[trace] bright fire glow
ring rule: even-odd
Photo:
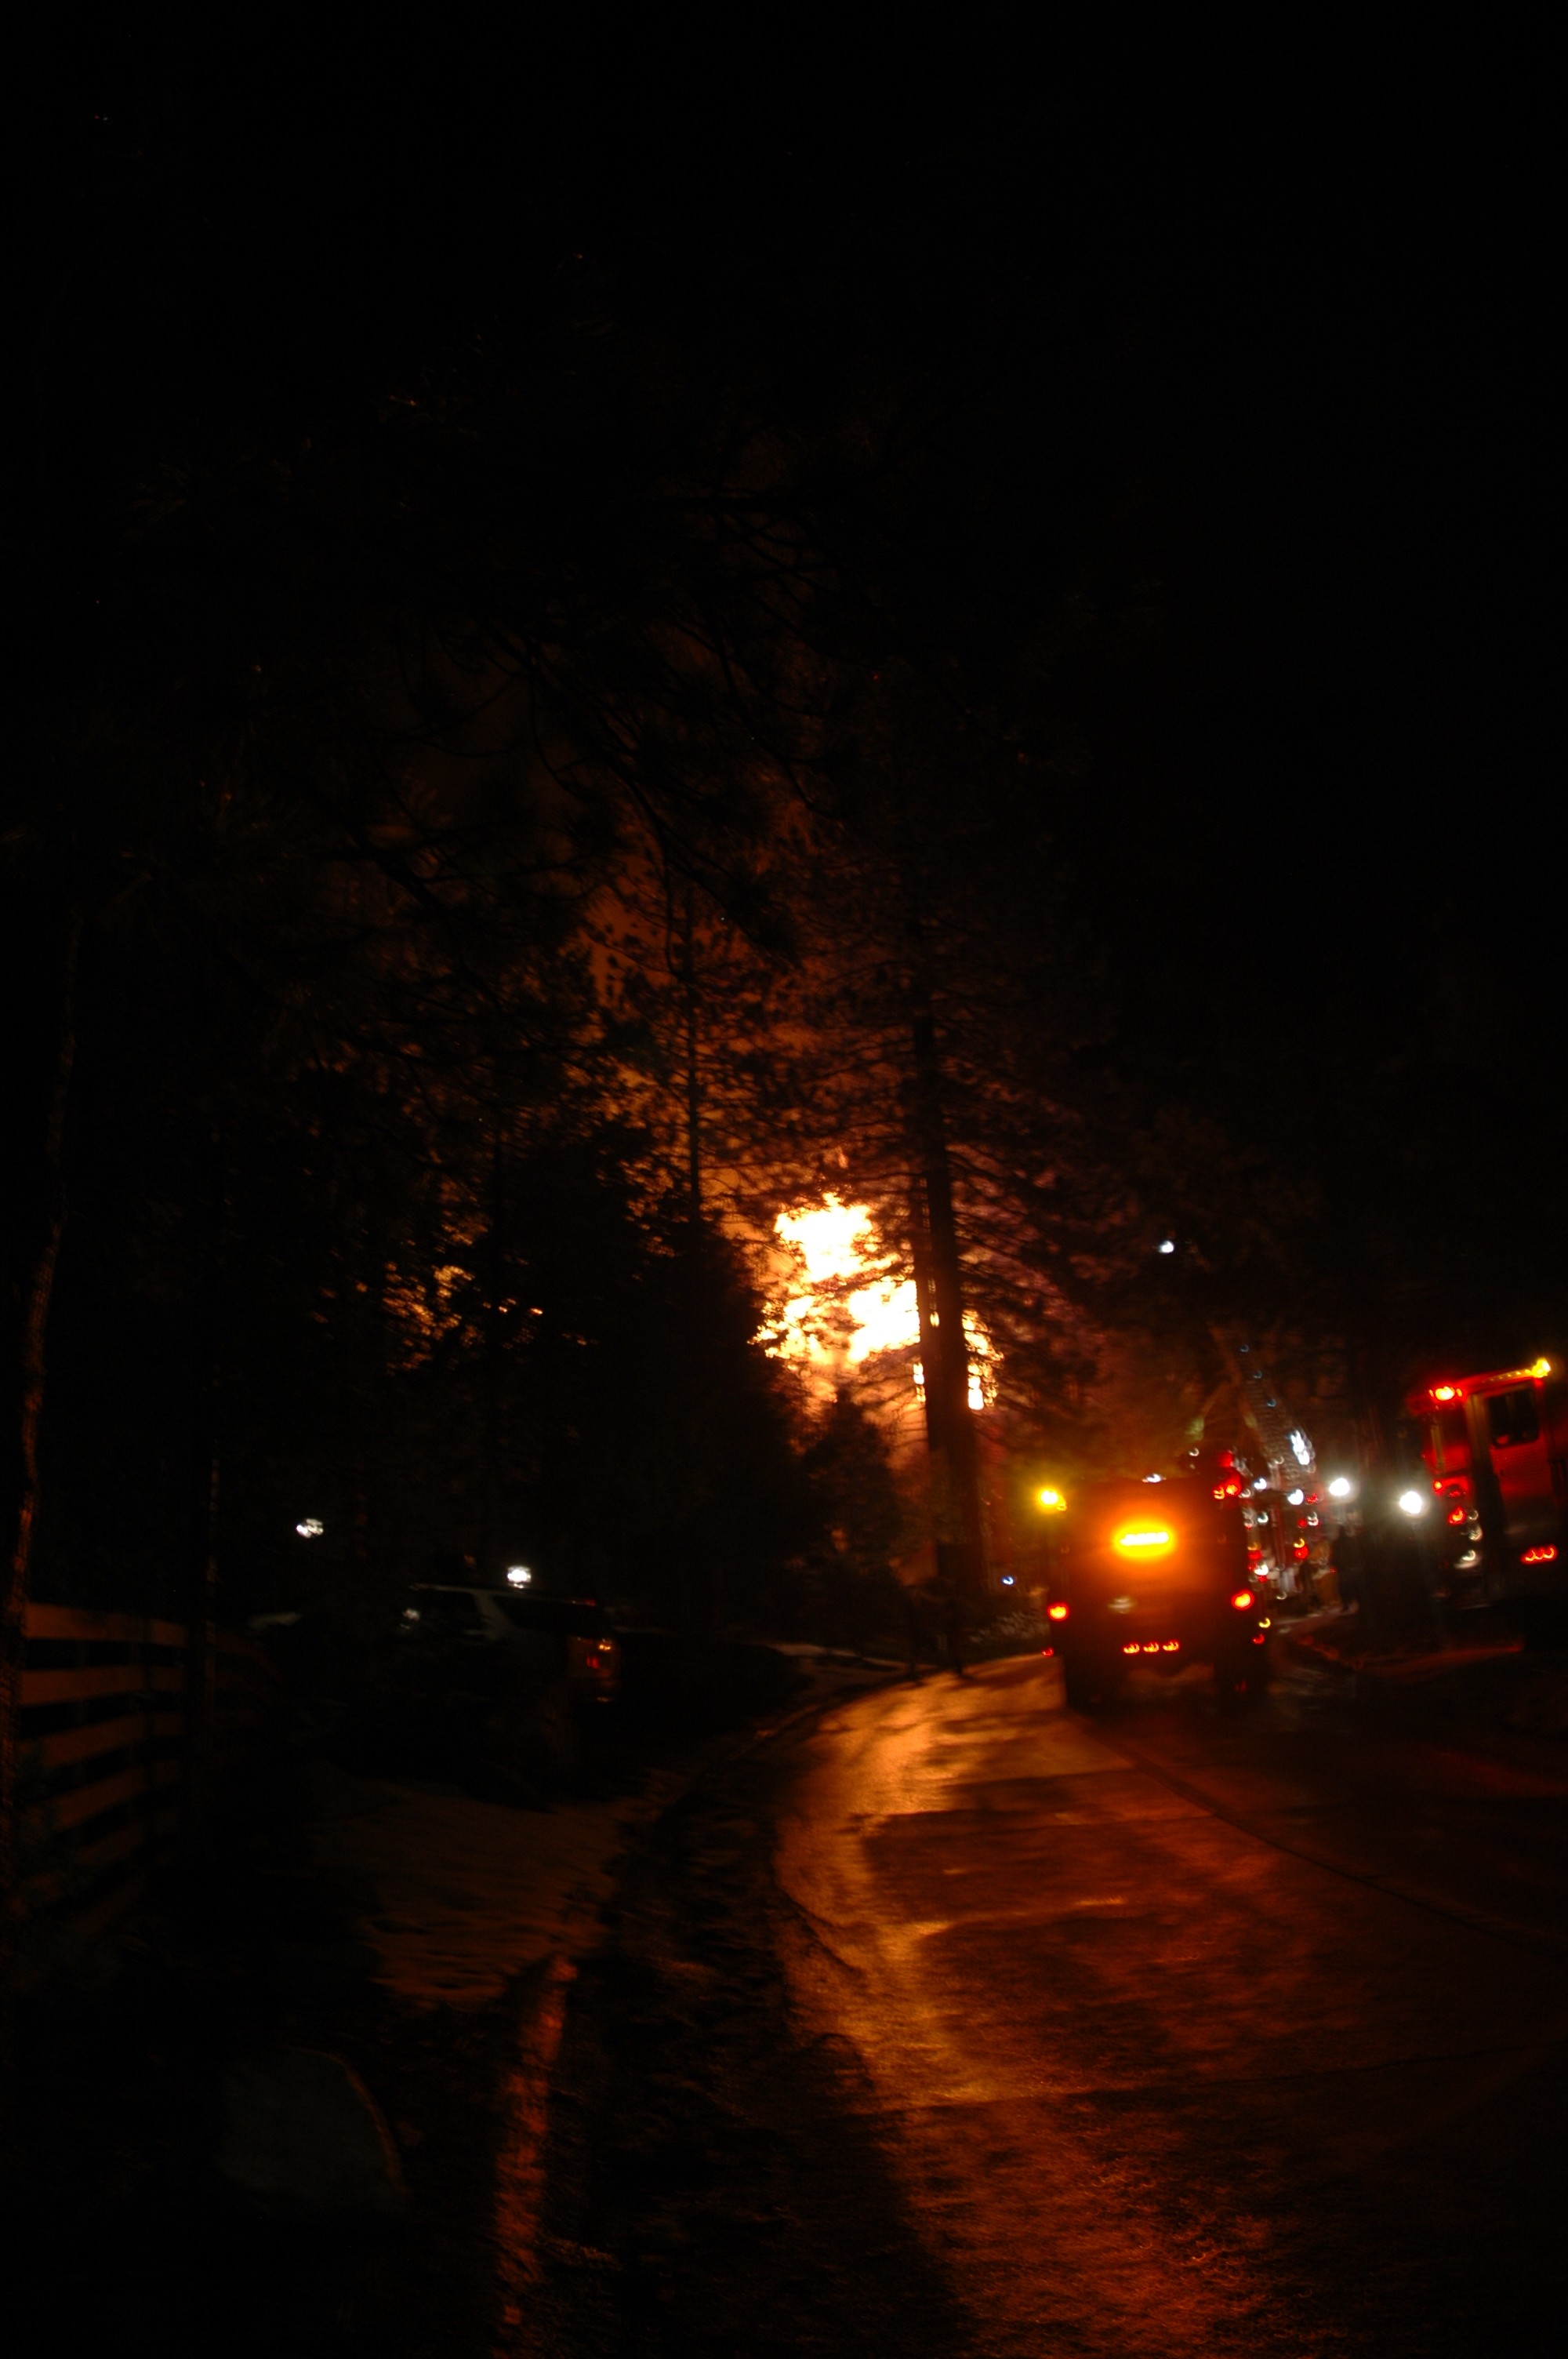
[[[781,1335],[775,1347],[782,1357],[824,1368],[858,1364],[877,1353],[913,1349],[919,1343],[919,1318],[914,1282],[891,1275],[878,1248],[871,1210],[828,1196],[822,1205],[782,1213],[774,1223],[778,1239],[800,1256],[806,1283],[784,1300],[776,1314]],[[968,1402],[973,1410],[986,1408],[993,1388],[986,1364],[993,1357],[989,1338],[968,1314],[964,1326],[969,1356]],[[917,1391],[924,1384],[924,1373],[916,1364],[911,1374]]]

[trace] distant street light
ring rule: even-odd
[[[1157,1249],[1160,1255],[1166,1256],[1173,1254],[1175,1250],[1174,1240],[1165,1239],[1160,1243]]]

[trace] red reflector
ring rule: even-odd
[[[1528,1549],[1524,1552],[1521,1560],[1524,1564],[1530,1564],[1555,1561],[1558,1551],[1554,1545],[1547,1545]]]
[[[1239,1611],[1252,1610],[1255,1603],[1254,1593],[1249,1590],[1239,1590],[1231,1595],[1229,1602],[1234,1609]]]
[[[1057,1622],[1065,1621],[1069,1615],[1069,1606],[1064,1603],[1057,1603],[1050,1605],[1047,1610],[1049,1618]]]

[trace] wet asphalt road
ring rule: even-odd
[[[898,2354],[904,2359],[1029,2354],[1526,2354],[1567,2349],[1568,1760],[1553,1746],[1477,1741],[1452,1698],[1361,1699],[1336,1675],[1290,1667],[1246,1721],[1223,1721],[1198,1681],[1136,1688],[1112,1719],[1094,1724],[1063,1710],[1054,1665],[1023,1658],[861,1695],[728,1767],[671,1814],[629,1870],[611,1938],[576,1991],[553,2100],[552,2190],[528,2348],[566,2354]]]
[[[1426,1730],[1387,1726],[1330,1674],[1287,1670],[1255,1716],[1227,1723],[1198,1685],[1139,1690],[1109,1722],[1094,1725],[1060,1709],[1051,1666],[1017,1660],[916,1690],[884,1690],[830,1714],[801,1745],[781,1813],[778,1875],[809,1934],[790,1943],[790,1982],[800,2018],[850,2042],[870,2082],[871,2126],[917,2234],[987,2354],[1519,2354],[1567,2350],[1568,1775],[1446,1742],[1441,1706],[1426,1706]]]

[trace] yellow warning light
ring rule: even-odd
[[[1168,1554],[1174,1544],[1174,1536],[1169,1527],[1162,1524],[1141,1521],[1123,1525],[1113,1536],[1113,1544],[1118,1550],[1144,1559]]]
[[[1061,1513],[1065,1509],[1067,1503],[1065,1496],[1061,1490],[1054,1486],[1047,1485],[1040,1489],[1037,1495],[1037,1501],[1042,1511],[1050,1514]]]

